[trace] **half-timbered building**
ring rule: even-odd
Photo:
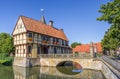
[[[15,56],[16,57],[24,57],[33,58],[37,58],[39,54],[62,54],[71,53],[71,48],[69,46],[68,42],[69,42],[63,30],[64,29],[58,29],[53,26],[53,21],[49,21],[51,22],[48,24],[46,24],[44,16],[42,16],[41,20],[36,20],[29,18],[25,16],[20,16],[16,24],[12,34],[13,34],[15,49],[16,47]]]

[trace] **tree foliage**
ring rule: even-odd
[[[108,51],[113,50],[114,50],[118,47],[120,46],[120,27],[111,26],[109,30],[106,32],[102,41],[102,44],[103,50],[110,50]]]
[[[99,12],[102,13],[102,16],[98,18],[97,19],[97,20],[102,21],[106,21],[111,24],[115,24],[118,23],[119,25],[120,21],[120,1],[118,0],[114,0],[110,2],[109,2],[106,4],[102,4],[100,8]]]
[[[74,41],[71,45],[72,48],[74,48],[78,45],[81,45],[81,43],[75,42]]]
[[[5,33],[0,33],[0,54],[3,53],[7,53],[14,52],[15,48],[14,50],[13,39],[9,34]]]
[[[105,33],[104,37],[102,41],[102,46],[103,50],[108,50],[108,51],[112,50],[116,50],[120,45],[120,1],[119,0],[115,0],[111,1],[105,4],[101,5],[99,12],[103,14],[98,18],[96,19],[100,21],[105,21],[109,23],[111,25],[110,29],[108,29]]]

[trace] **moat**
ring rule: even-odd
[[[102,73],[101,71],[96,70],[92,70],[84,69],[82,72],[78,73],[72,72],[72,69],[74,68],[70,67],[56,67],[58,68],[54,67],[32,67],[28,68],[18,67],[11,67],[3,66],[5,67],[0,67],[0,78],[3,79],[106,79]]]

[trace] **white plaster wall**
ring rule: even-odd
[[[20,17],[17,23],[13,32],[13,36],[14,35],[21,33],[26,32],[26,30],[21,18]]]

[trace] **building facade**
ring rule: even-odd
[[[90,44],[86,44],[78,45],[74,48],[73,49],[73,53],[77,52],[78,53],[92,53],[90,52],[98,53],[102,53],[102,47],[100,42],[96,43],[91,42]]]
[[[16,49],[15,53],[15,57],[17,57],[21,58],[19,57],[23,58],[21,57],[28,58],[38,58],[39,54],[64,54],[71,53],[72,51],[72,50],[69,46],[69,42],[65,34],[64,33],[63,29],[58,29],[54,27],[53,26],[53,21],[49,21],[51,22],[48,24],[46,24],[44,16],[43,15],[40,21],[29,18],[25,16],[20,16],[16,24],[12,34],[14,39],[14,44]]]

